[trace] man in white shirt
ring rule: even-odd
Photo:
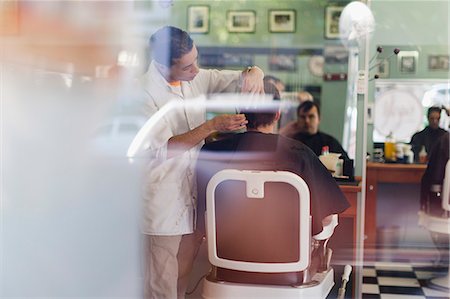
[[[160,128],[149,146],[155,158],[148,169],[148,173],[144,182],[143,229],[146,244],[144,286],[145,298],[184,298],[192,265],[202,239],[202,234],[195,231],[196,190],[194,172],[195,162],[206,137],[217,131],[233,131],[245,128],[247,122],[243,114],[220,115],[206,121],[205,111],[201,108],[185,108],[179,109],[158,123]],[[143,85],[147,96],[146,109],[150,117],[170,101],[184,101],[209,93],[234,92],[264,93],[263,81],[264,73],[257,67],[248,68],[244,71],[224,71],[199,69],[197,62],[198,52],[187,32],[167,25],[154,33],[149,41],[153,59],[143,79]]]

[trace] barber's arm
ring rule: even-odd
[[[185,133],[171,137],[168,141],[167,148],[167,158],[171,158],[177,155],[189,150],[202,141],[212,133],[218,131],[236,131],[245,128],[248,122],[245,118],[244,114],[235,114],[231,115],[226,114],[217,116],[194,129]]]
[[[264,82],[263,84],[264,73],[260,68],[256,66],[248,67],[248,68],[242,72],[242,83],[241,92],[246,93],[256,93],[263,94],[264,92]]]
[[[203,80],[196,80],[202,82],[202,86],[207,86],[207,93],[239,92],[250,93],[263,93],[264,89],[264,85],[263,81],[264,75],[263,71],[257,66],[249,67],[242,71],[243,72],[228,70],[200,70],[200,72],[197,76]]]
[[[286,124],[286,125],[279,130],[279,134],[283,136],[290,137],[290,138],[294,136],[295,134],[299,132],[298,124],[297,121],[292,121]]]

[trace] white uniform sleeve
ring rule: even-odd
[[[230,93],[239,92],[241,84],[241,71],[221,70],[221,71],[213,69],[215,70],[203,70],[199,75],[205,76],[208,83],[208,93],[222,93],[226,92]]]
[[[147,133],[147,137],[145,138],[148,142],[145,146],[146,149],[149,150],[152,157],[153,158],[164,160],[167,158],[167,145],[168,141],[174,134],[171,129],[171,127],[167,118],[167,113],[165,113],[165,109],[158,109],[153,101],[148,101],[145,107],[145,111],[150,117],[145,125]]]

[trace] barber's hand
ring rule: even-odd
[[[225,114],[223,115],[219,115],[208,121],[207,124],[211,130],[212,131],[219,131],[223,132],[226,131],[234,131],[246,128],[246,124],[249,122],[245,119],[245,114]]]
[[[443,105],[442,104],[441,109],[445,110],[445,111],[448,117],[449,115],[450,117],[450,108],[448,108]]]
[[[255,66],[254,65],[251,69],[247,70],[245,70],[242,74],[243,80],[242,85],[241,92],[246,93],[255,93],[264,94],[264,82],[263,84],[264,73],[259,67]]]

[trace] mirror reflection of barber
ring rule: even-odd
[[[428,125],[421,131],[414,134],[411,139],[410,144],[412,145],[412,149],[414,153],[414,158],[416,162],[419,162],[419,154],[423,147],[428,155],[431,152],[437,141],[441,136],[447,132],[447,131],[439,127],[440,120],[441,116],[441,107],[432,106],[427,111]]]

